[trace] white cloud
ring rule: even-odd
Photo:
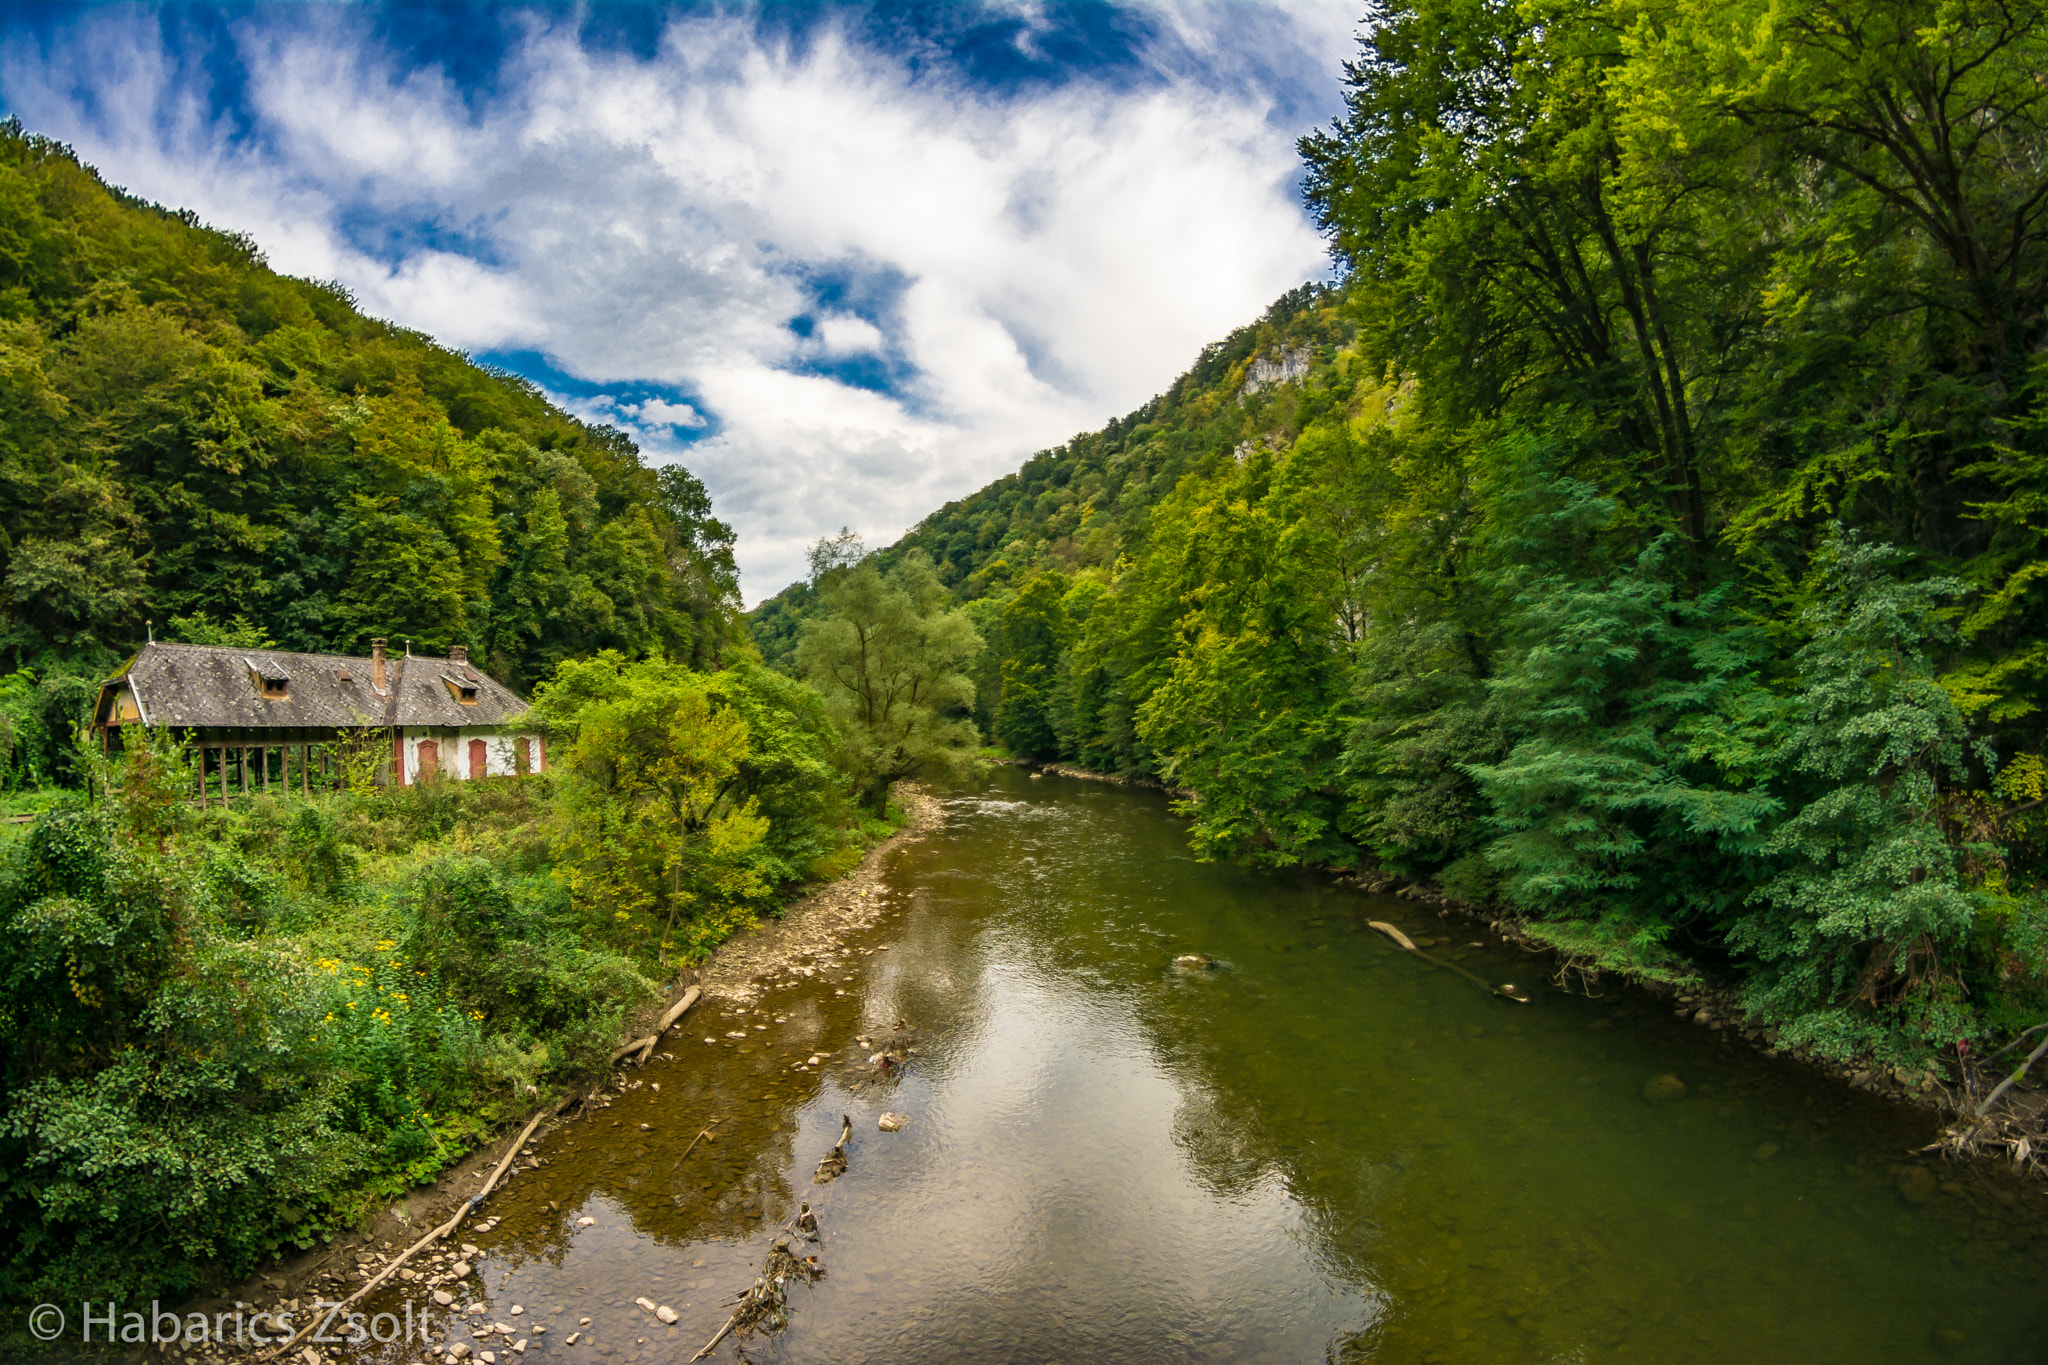
[[[581,382],[664,387],[689,400],[581,400],[577,410],[625,425],[653,455],[685,457],[737,529],[750,600],[799,573],[804,543],[845,523],[885,543],[926,512],[1160,390],[1200,349],[1324,266],[1323,247],[1293,199],[1302,106],[1327,116],[1348,26],[1333,6],[1294,12],[1222,5],[1162,11],[1155,68],[1122,86],[1086,79],[999,96],[821,32],[794,48],[729,14],[675,18],[651,58],[586,44],[571,21],[516,17],[505,60],[484,88],[460,91],[441,70],[402,67],[347,9],[258,13],[234,32],[247,89],[234,118],[217,113],[197,55],[167,46],[149,18],[128,10],[85,14],[46,48],[14,38],[0,55],[0,89],[31,126],[71,142],[117,184],[255,236],[281,270],[344,282],[367,308],[471,351],[535,351]],[[887,393],[834,378],[835,366],[866,357],[891,366]],[[1314,102],[1274,85],[1317,70],[1324,90]],[[677,440],[709,420],[718,430],[685,448]]]
[[[830,314],[818,320],[815,336],[819,351],[828,357],[844,357],[879,352],[886,346],[886,340],[881,330],[873,324],[858,316],[843,314]]]
[[[682,428],[698,428],[706,425],[706,419],[688,404],[677,404],[658,399],[651,399],[644,402],[621,409],[639,423]]]

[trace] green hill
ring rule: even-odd
[[[344,289],[275,273],[251,241],[109,188],[66,147],[0,124],[0,669],[31,670],[0,693],[18,731],[61,731],[82,684],[144,638],[146,621],[175,639],[232,630],[294,649],[356,649],[375,634],[434,650],[463,642],[501,678],[524,687],[568,656],[607,647],[711,659],[729,636],[736,602],[729,531],[711,518],[703,487],[683,469],[651,470],[620,431],[584,424],[549,404],[531,384],[358,312]],[[18,756],[15,781],[48,777],[49,747],[32,744]]]
[[[1175,784],[1198,855],[1434,878],[1454,895],[1510,910],[1581,965],[1680,976],[1711,966],[1739,978],[1751,1010],[1834,1056],[1873,1047],[1899,1060],[2006,1034],[2048,1012],[2048,761],[2048,245],[2037,76],[2042,26],[1889,18],[1833,46],[1754,7],[1571,12],[1393,6],[1381,13],[1349,80],[1345,116],[1304,142],[1308,199],[1346,272],[1341,287],[1298,291],[1203,357],[1162,397],[930,516],[881,556],[928,555],[992,645],[979,671],[978,719],[1011,752]],[[785,660],[812,600],[800,584],[750,616],[764,654]],[[1937,176],[1920,162],[1923,134],[1953,150]],[[1927,111],[1908,129],[1865,120],[1883,109]]]

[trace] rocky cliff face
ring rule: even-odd
[[[1309,348],[1302,346],[1280,351],[1269,357],[1257,357],[1249,365],[1241,393],[1248,396],[1273,385],[1300,380],[1308,374],[1311,356]]]

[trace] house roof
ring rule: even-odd
[[[372,687],[373,660],[366,657],[151,642],[143,647],[122,671],[104,682],[94,722],[106,723],[114,691],[124,682],[135,696],[144,724],[196,728],[341,728],[371,726],[487,727],[502,724],[527,708],[524,699],[465,661],[439,657],[387,655],[385,689]],[[265,679],[286,683],[283,696],[265,696]],[[475,704],[464,704],[456,694],[463,688],[475,689]]]

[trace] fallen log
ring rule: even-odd
[[[512,1144],[481,1190],[463,1203],[446,1223],[428,1233],[392,1261],[329,1314],[312,1322],[257,1359],[262,1360],[274,1359],[292,1348],[336,1314],[341,1314],[379,1287],[421,1250],[451,1233],[493,1190],[543,1119],[566,1108],[569,1101],[565,1100],[535,1114]]]
[[[1369,926],[1389,937],[1402,948],[1411,952],[1421,952],[1414,943],[1398,928],[1385,922],[1369,921]]]
[[[1517,1003],[1530,1003],[1529,998],[1511,983],[1498,985],[1486,981],[1457,964],[1440,960],[1423,951],[1398,928],[1385,922],[1368,921],[1368,926],[1387,936],[1399,946],[1427,962],[1465,977],[1497,997]]]
[[[663,1014],[652,1033],[623,1045],[612,1054],[611,1063],[615,1065],[628,1056],[636,1052],[640,1054],[635,1063],[644,1067],[659,1039],[701,998],[701,988],[691,985],[676,1004]]]

